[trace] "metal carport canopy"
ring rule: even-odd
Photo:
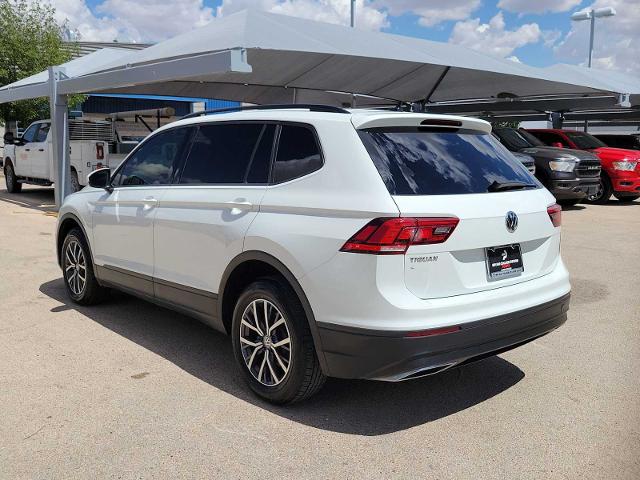
[[[68,106],[67,95],[79,93],[88,93],[109,87],[123,87],[129,85],[168,81],[186,75],[200,75],[213,72],[251,72],[251,67],[245,62],[243,50],[235,49],[207,53],[196,57],[181,58],[169,60],[161,64],[132,66],[122,70],[99,73],[91,73],[105,68],[105,65],[122,61],[133,53],[123,49],[102,49],[59,66],[50,67],[48,71],[37,74],[0,88],[0,103],[15,101],[48,96],[51,114],[51,130],[56,203],[58,208],[69,191]]]
[[[101,93],[123,93],[222,98],[260,104],[320,101],[338,103],[350,98],[332,92],[364,95],[386,99],[391,102],[439,101],[457,99],[505,96],[523,96],[547,94],[593,94],[601,91],[600,87],[582,81],[564,82],[554,74],[546,74],[543,70],[486,55],[461,46],[351,28],[252,10],[246,10],[229,16],[218,18],[205,26],[133,53],[124,60],[103,68],[105,72],[125,72],[133,67],[147,65],[160,66],[175,59],[198,58],[203,55],[241,48],[253,70],[248,73],[233,72],[208,73],[197,76],[184,72],[182,78],[159,82],[132,81],[130,85],[101,85]],[[84,90],[81,77],[75,85],[77,90],[98,91],[90,80],[94,74],[86,76],[87,84]]]

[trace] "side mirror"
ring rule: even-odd
[[[4,134],[3,138],[5,145],[11,145],[15,143],[15,138],[13,132],[9,131],[8,131]]]
[[[550,145],[553,147],[560,148],[564,148],[564,145],[560,142],[554,142]]]
[[[95,188],[99,188],[107,190],[110,194],[113,190],[111,183],[111,173],[110,168],[102,168],[94,171],[89,174],[88,178],[89,186]]]

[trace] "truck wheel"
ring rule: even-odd
[[[640,198],[640,195],[636,195],[620,196],[614,193],[615,198],[624,203],[629,203],[635,201],[636,199]]]
[[[95,277],[91,254],[86,240],[81,230],[75,227],[66,235],[61,252],[62,265],[64,281],[68,294],[73,302],[82,305],[92,305],[98,303],[104,299],[108,292],[104,287],[100,286]]]
[[[255,393],[273,403],[281,404],[297,402],[309,397],[319,390],[324,383],[325,378],[318,361],[306,314],[296,294],[286,282],[278,278],[269,277],[255,282],[248,286],[238,299],[233,313],[232,338],[234,354],[248,384]]]
[[[70,174],[70,182],[71,192],[73,193],[77,192],[82,189],[81,185],[79,183],[78,175],[76,171],[72,170]]]
[[[613,189],[610,180],[606,176],[601,176],[598,190],[596,194],[586,197],[584,201],[587,203],[601,205],[606,204],[609,200],[613,192]]]
[[[7,191],[10,193],[20,193],[22,189],[22,183],[18,182],[13,166],[8,160],[4,169],[5,179]]]

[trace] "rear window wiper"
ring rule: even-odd
[[[494,181],[488,186],[487,191],[490,192],[497,192],[523,189],[536,188],[535,184],[528,183],[516,181],[510,182],[500,182]]]

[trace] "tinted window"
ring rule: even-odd
[[[494,183],[519,182],[525,184],[537,183],[527,171],[492,135],[466,131],[450,132],[419,131],[415,129],[398,128],[372,129],[358,132],[366,147],[390,193],[396,195],[429,195],[486,193]]]
[[[255,166],[250,173],[253,182],[266,183],[268,179],[268,169],[271,152],[271,144],[264,134],[265,126],[261,124],[216,124],[200,126],[192,144],[190,152],[185,164],[181,178],[180,183],[215,184],[232,184],[245,183],[248,170],[254,158]]]
[[[318,144],[314,133],[310,128],[302,126],[284,125],[281,128],[276,160],[274,167],[274,182],[278,183],[287,181],[310,173],[322,167],[322,158]]]
[[[580,149],[592,149],[604,147],[607,145],[592,135],[587,133],[579,132],[569,132],[564,132],[574,144]]]
[[[33,142],[40,124],[33,124],[25,131],[22,137],[23,140],[28,143],[29,142]]]
[[[521,149],[534,147],[542,145],[539,140],[535,139],[535,142],[516,129],[502,128],[492,130],[495,134],[504,145],[509,149],[513,151],[517,151]]]
[[[41,124],[37,134],[34,141],[37,142],[44,142],[48,139],[47,138],[50,128],[50,124],[46,123],[48,124]]]
[[[551,145],[554,143],[560,143],[565,148],[571,148],[571,145],[566,141],[564,137],[555,133],[549,132],[530,132],[535,136],[540,139],[543,143],[547,145]]]
[[[276,126],[272,124],[270,125],[266,125],[255,151],[247,176],[247,183],[268,183],[274,136]]]
[[[115,179],[114,184],[124,186],[147,185],[161,185],[170,183],[176,161],[181,157],[191,131],[191,128],[175,128],[153,136],[128,158]]]

